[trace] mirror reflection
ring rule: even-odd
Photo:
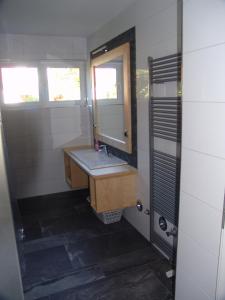
[[[124,92],[123,88],[124,84],[123,75],[123,57],[121,56],[108,62],[95,67],[95,95],[97,103],[96,108],[96,116],[98,124],[98,129],[99,133],[117,140],[123,141],[125,140],[124,107]]]

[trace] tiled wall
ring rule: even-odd
[[[88,124],[89,121],[87,108],[78,105],[74,107],[62,108],[48,108],[27,110],[3,110],[3,117],[10,161],[12,166],[16,193],[17,198],[29,197],[65,191],[69,189],[64,179],[64,166],[62,148],[66,146],[81,145],[90,143],[90,136]]]
[[[150,217],[143,213],[145,209],[149,209],[150,204],[149,174],[149,114],[148,110],[149,102],[149,91],[148,87],[149,81],[148,67],[147,60],[148,56],[158,57],[177,52],[177,1],[173,0],[159,0],[155,1],[141,0],[130,6],[130,8],[109,23],[89,38],[88,43],[88,49],[92,50],[109,40],[113,38],[134,26],[136,27],[136,40],[137,86],[137,102],[138,144],[138,193],[137,197],[143,202],[144,208],[143,212],[138,212],[136,208],[126,209],[125,216],[148,240],[150,237]]]
[[[0,58],[1,60],[5,59],[6,60],[10,59],[18,61],[19,60],[32,60],[55,59],[75,59],[84,60],[87,58],[86,43],[86,39],[77,37],[48,36],[46,36],[34,35],[36,36],[28,35],[0,34]]]
[[[40,195],[65,191],[69,189],[64,180],[64,174],[62,148],[69,145],[78,145],[90,143],[90,125],[88,108],[83,105],[75,105],[71,107],[23,109],[4,109],[2,113],[3,115],[4,124],[10,159],[12,166],[17,198],[30,197]],[[23,60],[64,59],[75,59],[86,60],[86,40],[81,38],[38,36],[10,35],[0,35],[0,59],[11,59],[17,61]]]
[[[184,0],[183,13],[183,117],[182,144],[182,159],[179,225],[177,270],[176,281],[176,300],[211,300],[215,299],[219,250],[220,244],[221,225],[225,183],[225,140],[224,136],[225,128],[225,87],[224,83],[225,73],[225,2],[218,0]]]

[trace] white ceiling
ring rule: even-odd
[[[136,0],[0,0],[0,33],[31,34],[58,35],[68,35],[86,37],[94,32],[129,6],[129,5]]]

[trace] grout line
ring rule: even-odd
[[[225,99],[223,100],[209,101],[193,100],[183,100],[183,104],[191,102],[190,103],[206,104],[225,104]]]
[[[188,147],[184,145],[183,144],[182,149],[184,149],[194,152],[210,157],[225,161],[225,158],[218,156],[210,154],[211,153],[202,152],[198,150],[191,148]]]
[[[222,213],[222,209],[220,210],[217,208],[211,205],[207,202],[199,198],[194,195],[183,190],[180,191],[187,195],[201,202],[206,205],[210,208],[214,210],[219,213],[221,213]],[[222,214],[221,214],[221,218],[222,218]]]
[[[183,56],[186,56],[190,54],[206,50],[211,48],[215,48],[220,46],[224,46],[225,44],[225,40],[224,42],[220,42],[212,45],[207,45],[209,46],[199,48],[192,50],[187,51],[183,51]]]

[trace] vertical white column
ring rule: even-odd
[[[217,285],[216,300],[224,300],[225,298],[225,230],[223,227],[221,238],[220,256],[219,262],[218,277]]]
[[[11,209],[9,192],[8,188],[8,184],[6,172],[6,167],[4,158],[3,143],[2,137],[1,114],[0,117],[0,271],[0,299],[7,300],[15,299],[22,300],[23,296],[22,284],[17,249]]]
[[[212,300],[216,298],[216,293],[220,243],[225,181],[225,54],[225,1],[219,0],[184,0],[183,7],[183,117],[182,140],[182,160],[179,223],[176,287],[176,300]]]

